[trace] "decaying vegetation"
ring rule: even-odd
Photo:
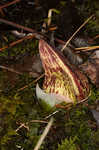
[[[90,0],[74,1],[76,0],[56,1],[52,2],[43,0],[10,0],[12,1],[2,0],[0,3],[0,146],[1,150],[31,150],[35,149],[48,150],[99,150],[99,49],[99,27],[98,23],[99,15],[99,2]],[[56,104],[50,107],[39,100],[36,94],[36,89],[37,83],[46,92],[49,100],[56,98]],[[73,104],[69,103],[61,103],[57,102],[58,97],[50,97],[50,93],[54,92],[67,96],[73,101]],[[67,66],[61,66],[61,64],[65,64],[64,60]],[[63,85],[58,87],[58,82]],[[78,88],[79,93],[77,96],[77,89]],[[39,41],[41,45],[39,47]],[[45,55],[44,51],[46,51],[46,55]],[[50,11],[48,16],[49,9]]]

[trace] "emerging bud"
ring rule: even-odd
[[[43,40],[40,40],[39,43],[39,49],[40,55],[45,72],[45,78],[43,86],[44,90],[46,94],[50,94],[55,95],[55,99],[57,96],[57,101],[58,99],[62,100],[59,102],[73,103],[77,103],[82,100],[86,98],[89,94],[89,86],[88,81],[84,74],[76,68],[75,67],[75,66],[69,64],[68,60],[66,60],[66,58],[56,50],[53,49],[48,43]],[[51,98],[50,101],[52,100]]]

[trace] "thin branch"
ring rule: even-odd
[[[99,34],[97,35],[92,39],[95,40],[98,38],[99,38]]]
[[[31,39],[36,36],[33,34],[29,36],[26,36],[18,40],[13,42],[8,45],[1,48],[0,47],[0,51],[2,51],[6,49],[14,46],[24,41],[25,40]]]
[[[17,74],[22,75],[23,73],[17,71],[11,68],[9,68],[5,66],[0,65],[0,68],[3,69],[4,69]]]
[[[61,111],[59,110],[56,111],[45,117],[45,119],[47,119],[51,117],[57,113]]]
[[[0,9],[6,8],[7,7],[18,2],[20,2],[20,0],[15,0],[11,2],[9,2],[1,6],[0,5]]]
[[[0,47],[0,51],[2,51],[6,49],[14,46],[24,41],[25,40],[26,40],[30,39],[35,38],[35,33],[32,33],[32,35],[28,35],[23,37],[23,38],[20,39],[11,43],[8,43],[10,44],[5,46],[1,48]],[[54,39],[59,43],[64,44],[65,42],[61,40],[57,39]],[[41,35],[40,34],[40,36],[41,36]]]
[[[17,132],[23,127],[27,129],[29,132],[29,127],[27,126],[23,123],[14,131]]]
[[[47,124],[48,122],[49,121],[37,120],[32,120],[29,122],[34,123],[43,123]]]
[[[99,49],[99,46],[92,46],[88,47],[85,47],[75,48],[75,50],[80,51],[87,51]]]
[[[7,24],[20,29],[27,31],[31,33],[37,33],[35,34],[39,33],[35,30],[28,27],[26,27],[22,25],[17,24],[11,21],[10,21],[0,18],[0,22]]]
[[[39,80],[44,77],[45,74],[43,74],[45,73],[41,74],[38,78],[34,80],[34,84],[35,83]]]
[[[30,122],[22,123],[17,123],[21,125],[14,131],[17,132],[23,127],[27,129],[29,132],[29,125],[28,127],[29,123],[41,123],[48,124],[48,121],[38,120],[31,120]]]
[[[5,16],[5,15],[2,9],[0,9],[0,12],[3,17]]]
[[[88,23],[90,19],[92,19],[94,15],[92,15],[79,27],[76,31],[75,33],[74,31],[74,33],[69,39],[66,43],[61,50],[62,51],[66,48],[69,43],[73,38],[81,29],[83,27]]]
[[[54,121],[53,117],[52,117],[49,122],[45,129],[38,142],[34,149],[34,150],[38,150],[43,142],[51,127]]]
[[[23,87],[19,89],[18,88],[18,92],[24,90],[26,88],[27,88],[34,83],[35,83],[39,80],[44,77],[45,74],[44,73],[42,74],[36,79],[32,81],[32,82],[27,85],[26,85]]]

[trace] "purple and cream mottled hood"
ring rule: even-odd
[[[41,59],[45,72],[45,78],[43,86],[43,88],[46,94],[53,94],[55,95],[67,103],[72,102],[70,103],[78,102],[86,98],[89,94],[89,86],[88,81],[85,75],[74,66],[69,64],[69,63],[64,56],[61,55],[58,51],[53,49],[46,41],[42,40],[40,40],[39,43],[39,51]],[[51,102],[51,99],[50,100]]]

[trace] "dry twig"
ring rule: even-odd
[[[99,35],[97,35],[92,39],[95,40],[98,38],[99,38]]]
[[[32,120],[29,122],[34,123],[46,123],[44,124],[48,123],[48,121],[38,120]]]
[[[8,45],[1,48],[0,47],[0,51],[2,51],[6,49],[14,46],[24,41],[25,40],[31,39],[36,36],[33,34],[29,36],[26,36],[18,40],[13,42]]]
[[[0,9],[6,8],[7,7],[18,2],[20,2],[20,0],[15,0],[11,2],[9,2],[1,6],[0,5]]]
[[[17,74],[22,75],[23,73],[17,71],[11,68],[9,68],[5,66],[0,65],[0,68],[3,69],[4,69]]]
[[[61,111],[60,110],[56,110],[56,111],[45,117],[45,119],[47,119],[51,117],[57,113]]]
[[[27,88],[34,83],[36,83],[39,79],[43,78],[45,74],[44,73],[37,78],[38,79],[33,80],[30,84],[26,85],[23,87],[19,89],[18,88],[18,92],[24,90],[26,88]]]
[[[90,47],[85,47],[75,48],[75,50],[80,51],[89,51],[99,49],[99,46],[88,46]]]
[[[23,127],[27,129],[29,132],[29,127],[27,126],[23,123],[21,123],[21,125],[14,131],[17,132]]]
[[[90,19],[93,19],[91,18],[95,15],[91,15],[80,27],[75,31],[77,32],[74,32],[74,33],[69,39],[66,43],[61,50],[62,51],[66,48],[69,43],[73,38],[81,29],[83,27],[88,23]]]
[[[37,35],[42,36],[42,35],[35,30],[28,27],[26,27],[22,25],[17,24],[11,21],[10,21],[0,18],[0,22],[3,23],[4,23],[8,25],[10,25],[19,29],[21,29],[25,31],[27,31],[31,33],[35,33],[35,36],[39,36]]]
[[[31,123],[42,123],[47,124],[48,122],[49,121],[39,120],[31,120],[30,122],[22,123],[17,123],[21,125],[14,131],[17,132],[23,127],[27,129],[29,132],[29,128],[28,124]]]
[[[54,120],[53,117],[52,117],[49,122],[45,129],[38,142],[34,149],[34,150],[38,150],[43,142],[50,129],[52,125]]]

